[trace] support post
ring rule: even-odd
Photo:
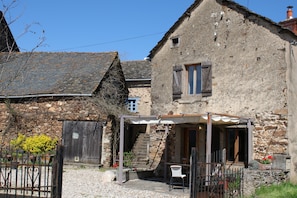
[[[212,134],[212,115],[209,113],[207,113],[207,131],[206,148],[206,177],[207,175],[206,181],[209,181],[210,170],[211,166],[210,168],[211,158],[211,150]],[[205,183],[208,184],[208,182]]]
[[[157,119],[157,117],[155,116],[135,116],[121,115],[120,118],[120,137],[119,154],[119,162],[118,173],[117,182],[120,184],[124,183],[123,182],[123,162],[124,144],[124,123],[125,119],[151,119]]]
[[[117,182],[120,184],[122,184],[123,176],[123,159],[124,143],[124,118],[123,114],[120,118],[120,140],[119,157],[119,162]]]
[[[165,127],[165,152],[164,167],[164,182],[166,182],[167,178],[167,166],[168,156],[167,152],[168,154],[168,149],[167,136],[169,132],[169,128],[167,124]]]
[[[252,128],[251,121],[249,118],[248,120],[247,126],[248,130],[248,157],[247,161],[249,164],[252,159],[253,151],[253,146],[252,141],[253,143],[252,138]]]

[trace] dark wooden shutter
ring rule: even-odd
[[[202,74],[202,96],[204,97],[213,95],[212,94],[212,76],[211,63],[209,62],[203,62],[202,64],[201,62]]]
[[[182,90],[182,66],[174,66],[173,69],[173,100],[179,99],[181,98]]]

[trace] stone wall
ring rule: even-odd
[[[268,186],[274,184],[279,184],[285,181],[288,181],[288,176],[289,176],[288,172],[286,172],[282,170],[256,170],[244,169],[244,174],[243,172],[244,177],[243,182],[243,192],[244,196],[249,196],[253,194],[257,188],[261,187],[262,186]]]
[[[138,103],[138,110],[137,114],[142,115],[150,115],[151,107],[151,88],[149,87],[132,87],[134,88],[129,88],[129,98],[139,98]]]
[[[262,159],[268,155],[272,155],[275,153],[279,153],[288,154],[288,147],[287,124],[287,115],[273,114],[264,112],[256,114],[256,119],[254,122],[253,138],[254,148],[254,159]]]
[[[11,104],[0,103],[0,119],[1,143],[2,147],[8,146],[10,140],[16,137],[18,133],[21,133],[30,136],[38,134],[46,134],[52,137],[58,137],[61,141],[62,137],[62,132],[63,120],[79,120],[106,121],[107,117],[101,113],[99,108],[91,103],[84,99],[72,99],[54,100],[50,98],[36,101],[26,101],[19,103],[9,103]],[[108,123],[104,131],[103,137],[104,145],[102,149],[103,153],[102,154],[104,160],[111,160],[111,140],[112,136],[111,125],[113,123]],[[109,164],[110,162],[103,161],[105,165]]]
[[[288,42],[293,38],[288,34],[281,34],[276,26],[265,20],[249,14],[218,3],[216,0],[204,1],[185,18],[168,36],[161,47],[157,50],[152,59],[152,114],[163,115],[172,112],[176,115],[185,114],[204,114],[208,112],[227,114],[251,119],[255,125],[253,129],[253,150],[255,159],[262,158],[271,153],[287,153],[289,144],[287,127],[289,118],[288,95],[288,70],[289,64],[288,59],[293,59]],[[212,95],[204,98],[201,94],[191,96],[187,95],[186,65],[197,64],[210,61],[212,69]],[[182,91],[181,99],[173,100],[173,66],[181,66],[183,70],[181,83]],[[290,129],[292,134],[291,141],[296,139],[296,127]],[[172,47],[172,38],[179,38],[179,45]],[[293,116],[294,106],[290,106]],[[291,93],[296,93],[296,89],[292,89]]]
[[[154,168],[158,166],[162,159],[164,159],[165,149],[166,142],[168,134],[166,134],[165,127],[162,125],[156,125],[151,127],[150,136],[149,158],[151,165]]]

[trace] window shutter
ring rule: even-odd
[[[182,66],[174,66],[173,69],[173,100],[179,99],[181,98],[182,90]]]
[[[212,94],[212,76],[211,63],[209,62],[203,62],[202,64],[201,62],[202,74],[202,96],[204,97],[211,96]]]

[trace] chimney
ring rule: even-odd
[[[297,18],[293,18],[293,12],[292,10],[293,6],[287,6],[288,10],[287,11],[287,19],[283,21],[279,22],[279,26],[280,24],[282,28],[288,29],[292,31],[297,37]]]
[[[287,20],[294,18],[293,17],[293,9],[292,11],[293,6],[288,6],[287,9],[288,7],[287,14]]]

